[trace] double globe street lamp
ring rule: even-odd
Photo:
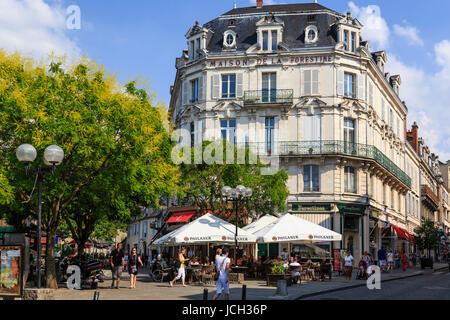
[[[235,238],[234,263],[236,267],[237,265],[236,255],[238,248],[238,239],[237,241],[238,233],[238,209],[240,203],[247,203],[248,199],[252,196],[253,191],[251,188],[247,188],[244,186],[240,185],[233,189],[228,186],[222,187],[222,196],[225,197],[227,202],[232,202],[234,206],[235,210],[235,227],[236,225]]]
[[[38,219],[37,262],[36,270],[37,278],[37,287],[41,288],[41,237],[42,239],[41,230],[41,223],[42,201],[41,197],[43,176],[45,172],[51,172],[53,175],[55,171],[55,167],[61,164],[64,158],[64,151],[59,146],[53,145],[46,148],[44,152],[44,162],[47,167],[38,166],[36,167],[31,167],[30,164],[37,158],[37,151],[31,144],[23,144],[16,150],[16,155],[19,161],[25,164],[26,173],[33,172],[37,172],[38,194]]]

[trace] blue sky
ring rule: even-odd
[[[58,53],[67,53],[73,56],[86,55],[104,65],[109,71],[118,73],[119,78],[123,83],[136,76],[143,76],[151,81],[159,99],[168,104],[170,98],[169,89],[175,77],[175,60],[186,46],[185,32],[198,20],[202,24],[233,8],[234,1],[240,7],[254,5],[255,1],[245,0],[173,0],[167,1],[143,0],[0,0],[0,46],[10,50],[17,49],[37,55],[44,55],[50,47]],[[418,121],[420,133],[434,152],[439,153],[441,161],[450,160],[450,112],[446,102],[450,100],[450,20],[448,16],[450,2],[434,0],[424,1],[389,0],[377,1],[358,1],[318,0],[320,4],[343,14],[350,10],[364,25],[363,38],[371,41],[373,51],[384,49],[388,52],[388,71],[392,74],[400,73],[402,77],[401,98],[406,101],[410,112],[408,122]],[[65,9],[71,5],[78,5],[81,10],[81,30],[67,30],[64,25]],[[276,3],[297,3],[302,1],[276,0],[265,0],[265,4]]]

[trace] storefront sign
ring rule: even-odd
[[[365,206],[355,205],[338,205],[339,211],[342,213],[353,213],[364,214],[366,208]]]
[[[207,61],[207,68],[226,68],[247,67],[252,66],[275,65],[297,65],[316,64],[320,64],[331,63],[335,60],[333,55],[315,55],[311,56],[282,57],[266,57],[247,59],[225,59],[211,60]]]
[[[22,281],[22,255],[21,257],[22,249],[20,246],[0,246],[0,297],[21,297],[23,284]]]
[[[331,205],[320,205],[296,204],[292,204],[292,211],[299,212],[331,212],[331,209],[332,211]]]
[[[334,270],[336,271],[340,271],[341,269],[341,253],[339,249],[335,249],[334,252]]]

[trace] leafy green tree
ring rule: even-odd
[[[4,209],[9,220],[20,227],[23,219],[29,216],[36,217],[37,193],[35,189],[35,175],[27,176],[23,165],[16,160],[15,151],[20,144],[30,143],[37,149],[39,157],[33,165],[44,165],[42,157],[44,149],[51,144],[58,144],[65,151],[65,160],[55,171],[55,175],[47,174],[43,186],[43,229],[47,236],[46,265],[46,283],[48,288],[56,288],[54,249],[55,234],[63,222],[82,220],[83,238],[95,231],[95,222],[120,216],[121,222],[134,213],[132,207],[138,202],[144,206],[157,207],[160,195],[173,193],[177,179],[177,168],[170,162],[171,141],[163,120],[165,116],[162,112],[163,108],[154,102],[154,98],[133,82],[124,87],[101,67],[86,59],[79,62],[72,67],[63,67],[63,62],[56,59],[49,64],[40,64],[30,59],[0,51],[0,183],[5,185],[6,192],[2,192],[2,203],[8,204]]]
[[[201,164],[183,164],[180,165],[181,175],[181,180],[184,185],[184,193],[180,196],[185,202],[199,207],[201,212],[209,211],[221,217],[230,221],[235,221],[235,214],[233,208],[222,196],[222,187],[227,186],[234,188],[240,184],[253,189],[253,194],[244,207],[239,208],[239,215],[241,219],[246,217],[257,218],[266,214],[274,214],[278,211],[283,211],[287,208],[285,202],[289,194],[286,184],[288,176],[286,172],[281,170],[271,175],[262,175],[262,169],[266,167],[258,158],[255,164],[251,163],[250,159],[257,159],[251,155],[251,150],[247,147],[243,154],[245,154],[245,164],[239,164],[238,157],[239,148],[234,148],[234,161],[228,161],[233,164],[227,164],[226,148],[224,147],[223,164],[208,164],[203,161]],[[211,142],[203,142],[202,151],[204,152]],[[195,152],[193,148],[191,154],[193,160]],[[226,146],[227,142],[224,140],[222,145]]]
[[[430,220],[427,220],[422,223],[422,225],[416,230],[417,236],[414,236],[416,245],[417,245],[418,249],[422,251],[426,249],[428,254],[428,258],[430,258],[431,250],[437,249],[439,245],[439,229],[436,227],[434,222]]]

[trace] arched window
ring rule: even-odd
[[[316,26],[314,25],[309,25],[305,30],[305,43],[308,44],[313,44],[317,42],[318,40],[318,30]]]

